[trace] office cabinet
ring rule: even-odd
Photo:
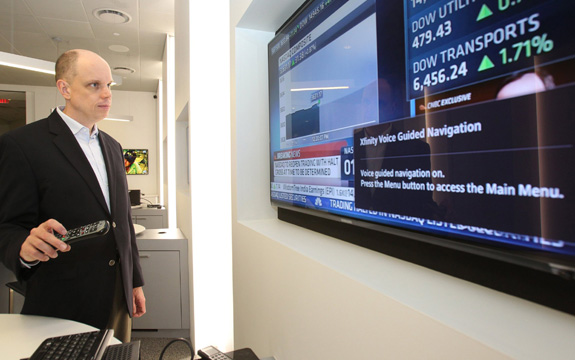
[[[156,229],[163,228],[163,220],[161,216],[154,215],[142,216],[140,215],[136,216],[132,215],[132,220],[134,224],[138,224],[143,226],[147,229]]]
[[[133,208],[132,211],[132,220],[134,224],[138,224],[143,226],[147,229],[159,229],[168,227],[167,220],[167,212],[165,208],[160,209],[152,208]]]
[[[146,300],[146,314],[142,317],[133,319],[133,330],[152,331],[148,332],[148,336],[189,337],[190,319],[189,284],[187,241],[179,229],[145,229],[137,238],[141,265],[145,282],[144,289]]]
[[[147,314],[140,318],[133,319],[133,328],[138,329],[180,329],[182,326],[182,309],[180,278],[180,252],[176,250],[171,251],[140,251],[140,262],[146,284],[144,288],[145,293]]]

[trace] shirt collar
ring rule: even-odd
[[[58,113],[70,129],[74,135],[77,135],[82,129],[86,129],[88,134],[90,133],[88,128],[70,117],[63,112],[65,106],[58,106],[56,109]],[[97,124],[94,124],[94,128],[92,134],[90,134],[90,137],[94,137],[98,135],[99,130],[98,129]]]

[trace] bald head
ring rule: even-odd
[[[56,64],[56,86],[66,102],[63,112],[76,121],[92,130],[94,125],[107,116],[112,102],[111,88],[113,80],[109,65],[104,59],[95,53],[90,51],[77,49],[68,51],[61,55]]]
[[[89,59],[90,61],[103,62],[107,64],[105,60],[95,53],[91,51],[82,49],[74,49],[62,53],[56,62],[56,67],[55,80],[57,81],[61,79],[65,80],[70,81],[76,76],[78,71],[77,66],[79,59]]]

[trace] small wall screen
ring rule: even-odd
[[[123,149],[124,161],[125,169],[127,175],[147,175],[149,170],[148,165],[148,149]]]

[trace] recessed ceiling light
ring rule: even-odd
[[[103,9],[97,9],[93,11],[93,15],[99,20],[108,23],[116,24],[120,24],[127,23],[131,21],[131,16],[124,12],[119,10],[102,8]]]
[[[135,72],[135,69],[132,68],[119,66],[120,67],[114,67],[113,70],[116,73],[122,75],[129,75]]]
[[[128,47],[121,45],[110,45],[108,48],[112,51],[116,52],[120,52],[121,53],[128,52],[130,49]]]

